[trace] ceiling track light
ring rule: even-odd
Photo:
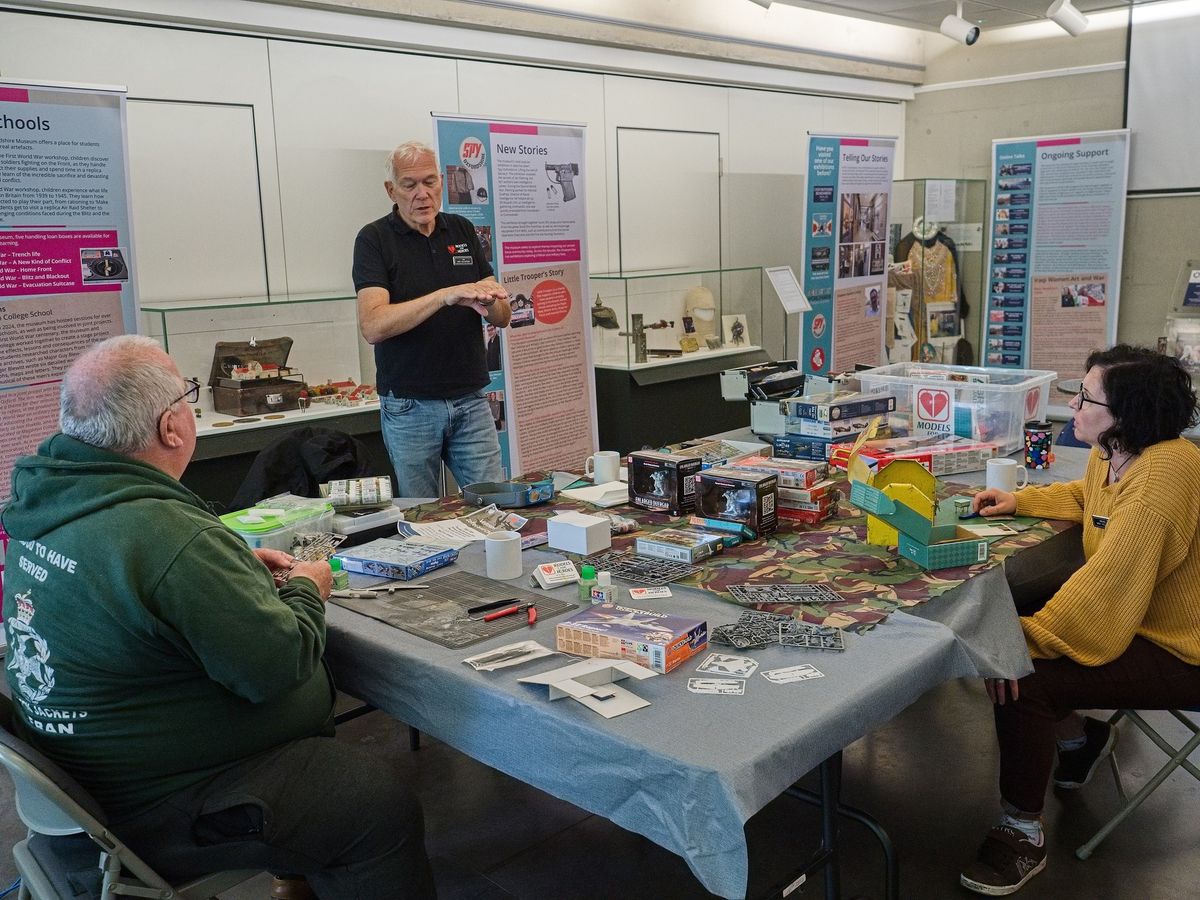
[[[1045,15],[1075,38],[1087,29],[1089,22],[1086,16],[1073,6],[1070,0],[1055,0],[1046,11]]]
[[[963,6],[962,2],[957,2],[957,14],[946,15],[940,26],[941,33],[946,36],[967,46],[971,46],[978,40],[980,33],[980,28],[962,17]]]

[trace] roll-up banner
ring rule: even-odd
[[[858,364],[876,365],[884,362],[886,303],[887,241],[896,139],[888,137],[809,135],[809,193],[806,206],[807,240],[804,268],[804,289],[813,310],[800,317],[800,358],[804,371],[816,374],[844,371]]]
[[[993,140],[991,189],[992,193],[987,265],[987,309],[981,339],[981,360],[988,366],[1053,370],[1063,379],[1081,378],[1084,361],[1091,350],[1112,344],[1116,339],[1129,151],[1129,130]]]
[[[504,466],[510,478],[528,472],[564,468],[577,470],[598,445],[595,386],[591,354],[586,231],[585,126],[522,120],[474,118],[434,115],[435,139],[444,180],[444,210],[465,217],[473,224],[498,280],[508,291],[512,308],[512,324],[498,332],[483,322],[491,372],[487,393],[499,433]]]

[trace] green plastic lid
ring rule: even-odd
[[[581,575],[582,579],[594,579],[596,575],[594,566],[586,564],[581,567]]]
[[[294,527],[307,521],[319,519],[324,514],[333,512],[333,507],[325,500],[317,498],[277,497],[268,499],[255,507],[221,515],[220,519],[229,529],[244,535],[259,535]]]

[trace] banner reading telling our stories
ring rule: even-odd
[[[137,329],[125,128],[125,92],[0,81],[0,506],[9,498],[11,467],[18,456],[33,452],[40,440],[57,430],[59,383],[64,372],[78,354],[98,340]]]
[[[559,468],[578,469],[597,446],[596,398],[591,356],[590,319],[586,307],[588,271],[586,238],[585,133],[584,126],[435,116],[435,133],[445,184],[445,209],[471,220],[499,281],[509,293],[512,312],[510,328],[498,331],[483,323],[492,379],[486,391],[498,428],[505,471],[511,478],[526,472]]]
[[[982,356],[986,365],[1057,371],[1061,378],[1079,378],[1088,352],[1115,342],[1123,239],[1129,131],[1114,131],[994,141],[988,271],[988,303]]]
[[[887,245],[893,165],[896,142],[893,138],[811,135],[809,149],[809,192],[806,217],[808,232],[804,289],[813,309],[801,317],[800,347],[803,369],[811,373],[839,372],[858,364],[881,364],[884,360],[886,297]]]

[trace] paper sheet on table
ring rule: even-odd
[[[398,524],[398,533],[405,537],[419,537],[422,542],[438,546],[460,549],[469,543],[482,540],[490,533],[499,530],[519,531],[528,523],[528,519],[514,512],[502,510],[493,504],[456,518],[427,522],[412,523],[403,521]]]
[[[622,481],[611,481],[588,487],[569,489],[560,492],[563,496],[589,503],[604,508],[619,505],[628,502],[628,486]]]

